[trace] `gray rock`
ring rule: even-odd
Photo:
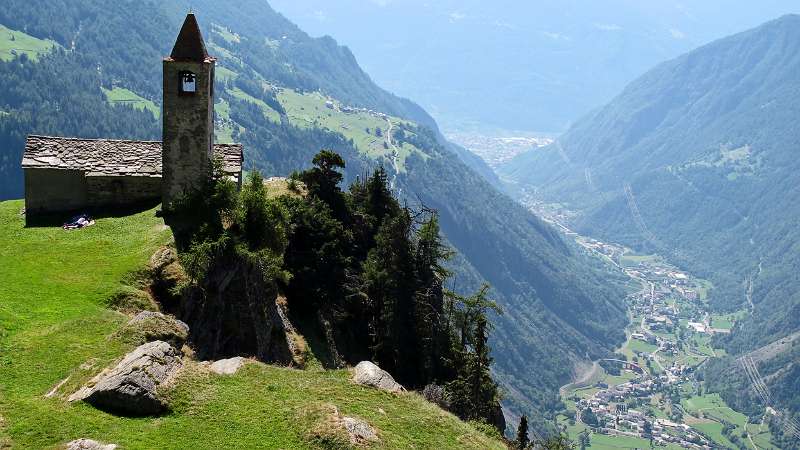
[[[245,364],[247,360],[242,357],[234,357],[234,358],[219,360],[212,363],[209,368],[213,372],[220,375],[230,375],[234,374]]]
[[[89,382],[89,384],[71,396],[68,401],[82,400],[102,410],[139,416],[158,414],[168,407],[157,394],[157,388],[164,383],[182,367],[180,352],[169,344],[162,341],[156,341],[143,344],[124,357],[122,361],[113,368],[104,371]]]
[[[66,444],[66,450],[115,450],[118,446],[115,444],[104,444],[94,440],[88,439],[83,438],[72,441]]]
[[[450,399],[448,394],[444,387],[439,385],[433,384],[427,384],[423,390],[422,394],[424,398],[428,401],[437,405],[443,409],[449,410],[450,406]]]
[[[390,374],[371,362],[367,361],[362,361],[355,367],[353,379],[357,384],[368,386],[395,393],[405,391],[402,385],[396,382]]]
[[[159,312],[149,311],[142,311],[129,321],[123,330],[135,334],[142,342],[157,341],[164,341],[169,343],[176,348],[181,348],[188,338],[189,330],[189,326],[185,323],[171,316],[166,315]]]
[[[150,266],[155,272],[159,272],[169,265],[177,260],[177,255],[174,249],[165,246],[160,248],[151,256],[150,261]]]
[[[351,443],[356,444],[364,444],[371,442],[380,441],[374,428],[365,421],[351,417],[342,417],[342,422],[350,438]]]

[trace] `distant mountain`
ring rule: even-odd
[[[484,129],[488,127],[561,133],[582,114],[610,100],[622,88],[652,66],[708,42],[790,12],[800,13],[800,6],[794,0],[675,0],[657,1],[607,0],[602,2],[582,0],[493,1],[477,0],[303,0],[272,0],[273,6],[313,35],[332,35],[353,49],[362,65],[379,83],[391,91],[417,100],[447,128]]]
[[[286,175],[304,168],[320,148],[329,148],[345,156],[349,181],[381,165],[387,168],[394,187],[412,207],[421,204],[438,209],[446,238],[460,252],[451,265],[456,274],[449,287],[466,293],[488,280],[506,314],[496,319],[493,343],[496,374],[504,386],[509,415],[538,412],[534,422],[542,429],[548,421],[545,411],[557,409],[557,387],[569,381],[577,363],[609,353],[624,338],[622,330],[626,322],[620,287],[602,282],[605,276],[593,261],[563,241],[558,233],[494,188],[472,169],[485,170],[484,165],[442,139],[432,119],[419,106],[381,90],[357,65],[352,54],[330,38],[312,39],[260,0],[215,1],[195,0],[190,3],[198,16],[211,53],[217,56],[216,126],[217,140],[233,140],[245,143],[247,169],[260,169],[268,176]],[[189,2],[181,0],[164,2],[123,0],[112,5],[106,0],[9,0],[0,11],[0,24],[39,39],[53,39],[61,49],[39,59],[15,58],[0,63],[0,199],[23,195],[19,161],[26,133],[159,139],[161,126],[156,116],[161,100],[161,57],[168,54]]]
[[[753,313],[735,328],[731,337],[720,340],[734,356],[754,350],[800,330],[800,281],[796,275],[800,262],[800,158],[800,128],[796,124],[800,111],[800,16],[790,15],[711,44],[659,66],[634,82],[609,104],[586,116],[552,146],[522,155],[505,166],[504,176],[543,199],[560,202],[582,214],[575,223],[579,231],[661,254],[713,282],[711,305],[720,310],[749,309]],[[764,376],[799,363],[797,354],[785,365],[762,366]],[[800,414],[800,399],[795,396],[782,396],[782,405]],[[787,390],[780,383],[784,376],[770,378],[776,391]]]

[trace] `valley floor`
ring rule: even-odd
[[[657,255],[637,255],[625,247],[578,235],[563,224],[566,214],[559,208],[529,202],[529,208],[559,229],[589,253],[601,258],[626,274],[640,289],[626,299],[631,323],[626,331],[628,340],[617,352],[620,358],[599,361],[578,381],[561,388],[562,400],[568,408],[558,418],[559,425],[576,442],[584,442],[594,449],[651,448],[726,448],[773,449],[770,432],[763,420],[759,423],[750,423],[745,415],[733,410],[716,394],[706,393],[704,383],[695,379],[694,374],[708,359],[724,355],[724,350],[713,348],[710,337],[716,333],[729,333],[733,326],[747,311],[725,315],[711,314],[705,301],[710,284],[670,265]]]

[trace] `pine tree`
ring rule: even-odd
[[[386,217],[375,238],[375,247],[370,251],[364,266],[365,291],[372,304],[373,355],[376,361],[383,368],[412,384],[417,381],[413,373],[416,369],[416,363],[410,355],[416,354],[415,341],[414,313],[412,300],[415,284],[412,246],[409,237],[411,230],[411,219],[405,210],[394,217]]]
[[[345,167],[345,160],[338,154],[329,150],[321,150],[313,159],[313,163],[315,167],[302,173],[300,177],[307,187],[311,196],[319,198],[329,206],[334,216],[338,219],[344,221],[346,217],[347,208],[343,194],[338,184],[343,180],[343,174],[339,171]]]
[[[454,412],[464,419],[469,419],[489,421],[498,400],[498,388],[490,373],[491,358],[488,343],[489,324],[487,318],[487,310],[501,311],[494,302],[488,299],[488,286],[484,285],[476,294],[465,298],[449,292],[448,309],[452,309],[450,321],[453,337],[453,357],[456,373],[455,379],[448,385]]]
[[[236,223],[242,232],[250,250],[256,250],[264,248],[282,252],[286,244],[286,219],[276,202],[268,201],[261,174],[257,171],[252,171],[239,195],[239,202],[235,215]]]
[[[530,442],[528,434],[528,420],[526,415],[523,415],[518,426],[517,433],[517,437],[515,442],[515,446],[517,450],[526,450],[528,447]]]
[[[474,351],[470,376],[469,375],[472,400],[476,413],[480,418],[489,418],[495,405],[498,390],[497,385],[491,377],[490,370],[492,359],[489,354],[488,337],[488,324],[484,313],[477,316],[473,343]]]
[[[450,358],[450,349],[449,334],[445,321],[443,281],[449,276],[449,272],[442,266],[443,262],[450,258],[452,253],[442,242],[439,230],[438,217],[434,214],[418,229],[415,260],[417,285],[414,301],[415,320],[418,340],[417,347],[420,352],[420,377],[427,380],[433,380],[447,375],[444,361]]]

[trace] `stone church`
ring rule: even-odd
[[[218,158],[225,173],[240,186],[242,177],[243,149],[240,144],[214,144],[214,82],[215,58],[208,55],[196,18],[191,12],[186,18],[170,56],[163,59],[163,142],[35,136],[28,136],[22,162],[25,181],[25,204],[28,217],[51,213],[126,206],[162,202],[162,208],[168,211],[179,197],[198,188],[211,170],[213,160]]]

